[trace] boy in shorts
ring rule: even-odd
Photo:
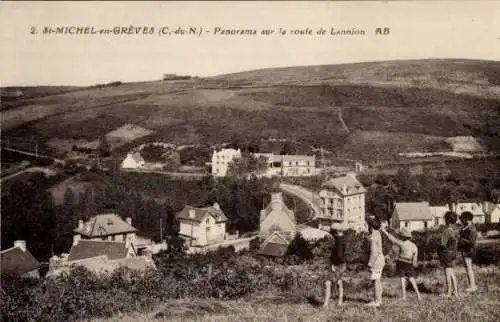
[[[373,282],[374,288],[374,300],[366,305],[368,306],[375,307],[379,307],[382,302],[382,296],[383,290],[381,280],[382,272],[385,265],[385,258],[383,252],[382,241],[382,237],[380,233],[381,224],[380,220],[371,218],[367,220],[370,235],[368,237],[370,244],[370,257],[368,262],[368,266],[370,270],[370,278]]]
[[[476,284],[472,264],[472,256],[474,249],[475,244],[477,237],[477,231],[475,226],[472,222],[473,218],[473,213],[466,211],[461,214],[459,218],[462,223],[464,227],[460,230],[460,239],[458,245],[458,249],[462,254],[465,263],[469,284],[469,288],[466,289],[466,292],[474,292],[478,290]]]
[[[438,252],[441,264],[445,271],[447,290],[448,291],[440,296],[446,297],[450,297],[454,294],[457,298],[459,296],[458,291],[457,279],[455,273],[455,269],[457,253],[457,249],[459,237],[455,227],[457,219],[457,213],[449,211],[444,215],[446,227],[441,236],[441,243]]]
[[[329,300],[331,296],[331,289],[332,281],[337,281],[338,291],[338,304],[339,306],[343,304],[343,283],[342,278],[346,270],[346,265],[345,252],[346,244],[345,240],[344,231],[348,229],[345,225],[334,223],[331,227],[335,239],[335,243],[331,253],[330,260],[330,265],[329,269],[331,269],[328,280],[325,283],[325,295],[323,307],[327,308]]]
[[[416,293],[419,301],[422,299],[415,279],[415,268],[417,267],[418,253],[418,247],[410,240],[412,237],[411,232],[405,227],[401,228],[399,235],[401,239],[396,238],[386,231],[384,227],[380,230],[388,237],[391,242],[399,247],[399,251],[397,261],[396,263],[398,272],[401,279],[402,293],[402,299],[406,301],[406,279],[409,281]]]

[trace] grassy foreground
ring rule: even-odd
[[[399,298],[401,292],[398,278],[384,278],[384,304],[378,309],[365,307],[365,303],[371,299],[371,292],[367,290],[349,294],[350,284],[366,283],[361,278],[349,278],[345,289],[345,304],[341,307],[336,306],[335,291],[329,308],[323,309],[316,303],[321,299],[322,285],[318,285],[313,293],[305,294],[261,294],[242,299],[229,301],[209,300],[191,300],[187,299],[166,301],[152,312],[144,313],[120,314],[108,319],[98,319],[93,321],[107,322],[114,321],[403,321],[407,322],[412,321],[500,321],[500,267],[496,266],[475,267],[479,290],[476,294],[461,293],[461,298],[442,299],[439,294],[444,291],[444,274],[440,269],[417,278],[423,297],[423,302],[417,302],[415,294],[409,291],[406,303]],[[459,267],[457,274],[461,291],[466,288],[466,277],[464,268]]]

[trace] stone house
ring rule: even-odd
[[[483,206],[484,211],[486,214],[486,222],[491,223],[499,223],[500,221],[500,205],[499,203],[485,202]]]

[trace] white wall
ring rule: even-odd
[[[417,231],[427,229],[434,227],[434,220],[429,220],[431,221],[401,221],[399,222],[399,226],[398,228],[400,229],[404,227],[408,228],[411,231]],[[427,227],[426,228],[425,223],[427,223]]]

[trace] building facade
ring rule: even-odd
[[[227,175],[228,167],[230,162],[235,158],[241,158],[241,150],[229,149],[221,149],[223,150],[213,152],[211,165],[212,169],[212,175],[216,177],[223,177]]]
[[[486,214],[486,222],[491,223],[499,223],[500,221],[500,204],[496,203],[497,204],[490,202],[485,202],[483,206],[483,208]]]
[[[429,203],[427,202],[403,202],[399,203],[395,203],[394,208],[391,219],[391,227],[398,230],[404,227],[412,231],[416,231],[428,229],[434,227],[435,222],[435,218],[431,213]]]
[[[447,205],[445,206],[430,206],[429,209],[434,219],[434,227],[438,227],[444,225],[445,225],[444,214],[445,216],[446,212],[450,211],[450,207]]]
[[[271,200],[267,207],[260,211],[260,219],[259,238],[263,240],[267,239],[272,233],[276,231],[282,236],[291,240],[295,236],[296,228],[296,221],[294,212],[285,205],[281,192],[271,193]]]
[[[145,161],[142,156],[138,153],[128,153],[125,159],[121,162],[121,167],[125,169],[140,169],[144,167],[145,163]]]
[[[213,206],[201,208],[193,207],[187,205],[177,216],[180,224],[179,231],[179,235],[187,240],[191,246],[205,246],[222,242],[227,239],[226,226],[228,219],[220,208],[218,204],[214,202]]]
[[[452,206],[452,210],[458,214],[460,216],[463,212],[468,211],[472,213],[474,217],[473,218],[473,223],[477,224],[481,224],[486,222],[486,214],[483,209],[483,204],[479,203],[471,202],[467,202],[469,203],[453,203]]]
[[[254,156],[259,157],[263,157],[267,159],[268,164],[268,168],[266,172],[266,176],[311,176],[317,174],[316,161],[315,156],[299,155],[276,155],[272,153],[255,153]]]
[[[335,222],[342,223],[357,231],[366,230],[365,216],[365,196],[366,190],[356,178],[354,174],[351,173],[345,176],[327,180],[323,185],[319,193],[320,201],[321,215],[318,219],[320,229],[329,230],[332,223]]]

